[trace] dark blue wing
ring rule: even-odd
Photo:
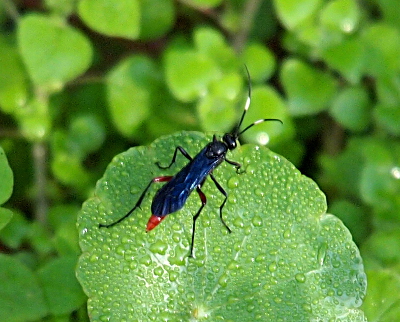
[[[151,206],[152,214],[161,217],[165,216],[182,208],[190,194],[198,185],[202,183],[210,172],[225,159],[221,158],[213,159],[206,156],[205,153],[207,145],[198,155],[176,174],[173,178],[157,191]]]

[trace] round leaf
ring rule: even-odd
[[[91,62],[92,51],[91,46],[86,37],[77,30],[67,25],[60,19],[39,14],[30,14],[25,16],[20,19],[18,33],[18,39],[21,55],[27,67],[29,73],[33,81],[37,85],[45,87],[51,90],[58,90],[67,82],[82,74],[89,66]]]
[[[94,196],[85,202],[78,220],[81,247],[83,252],[77,268],[77,276],[89,297],[88,308],[92,321],[115,320],[143,321],[158,320],[209,320],[254,321],[255,316],[261,321],[308,321],[313,320],[364,321],[363,313],[358,309],[365,294],[366,282],[360,255],[348,231],[336,217],[326,214],[326,198],[314,182],[304,176],[286,160],[265,148],[248,145],[242,146],[228,155],[229,159],[241,162],[244,173],[238,175],[232,165],[224,162],[213,174],[229,195],[223,213],[225,221],[232,230],[230,235],[219,220],[219,208],[224,199],[211,180],[207,180],[202,189],[209,199],[197,222],[194,244],[194,258],[188,258],[191,237],[192,219],[201,204],[195,192],[188,200],[184,208],[165,219],[156,229],[146,234],[145,227],[150,214],[150,203],[157,187],[152,188],[142,204],[128,219],[110,228],[99,228],[99,223],[112,223],[131,209],[150,180],[157,175],[172,175],[188,161],[179,155],[175,166],[168,170],[161,170],[153,163],[169,164],[176,145],[184,146],[193,157],[211,138],[198,133],[183,132],[157,140],[148,147],[136,147],[116,156],[109,166],[103,178],[98,182]]]
[[[176,15],[174,2],[171,0],[165,0],[161,1],[157,0],[141,0],[140,3],[141,12],[140,27],[140,39],[150,39],[157,38],[165,34],[173,25]],[[158,23],[153,23],[156,21]]]
[[[366,56],[365,47],[358,37],[354,39],[348,39],[343,41],[336,45],[327,47],[322,53],[323,58],[326,60],[327,64],[341,73],[348,80],[352,83],[358,83],[363,74],[365,68],[366,60]]]
[[[138,38],[140,31],[140,16],[141,18],[140,4],[138,0],[82,0],[79,2],[78,11],[80,16],[85,23],[95,30],[108,36],[121,37],[132,39]]]
[[[11,113],[19,107],[23,107],[28,98],[28,84],[27,80],[28,78],[16,47],[9,44],[2,38],[0,38],[0,71],[1,69],[0,78],[0,108],[7,113]]]
[[[33,272],[20,262],[14,258],[0,253],[0,276],[2,276],[2,280],[0,290],[0,320],[8,322],[36,321],[42,318],[48,313],[42,290]]]
[[[173,47],[166,51],[166,56],[165,69],[167,84],[174,96],[180,100],[186,102],[190,102],[206,95],[208,91],[208,87],[212,81],[216,80],[220,75],[219,68],[212,58],[202,53],[191,50],[182,50]]]
[[[275,70],[275,59],[272,53],[264,46],[258,43],[254,43],[247,46],[244,51],[243,55],[243,59],[249,71],[253,82],[263,82],[271,77]]]
[[[279,17],[282,21],[285,26],[289,29],[294,29],[305,20],[318,10],[321,0],[275,0],[274,3]]]
[[[152,102],[152,97],[155,92],[155,85],[159,73],[153,61],[146,56],[136,55],[127,58],[114,67],[110,72],[107,78],[107,88],[108,98],[112,119],[117,129],[124,135],[128,137],[132,136],[141,124],[148,116]]]
[[[400,120],[400,108],[397,106],[389,106],[382,104],[378,104],[374,110],[374,116],[377,121],[387,132],[396,136],[400,135],[400,126],[399,128]]]
[[[54,259],[42,267],[38,272],[38,276],[44,289],[45,296],[51,313],[55,315],[59,315],[66,314],[78,309],[85,302],[85,297],[74,273],[74,268],[76,265],[76,256],[71,256],[69,257],[63,257]]]
[[[0,188],[0,205],[7,201],[10,197],[12,193],[14,182],[12,169],[10,167],[6,156],[4,151],[0,145],[0,183],[1,181]]]
[[[397,75],[400,70],[400,62],[398,58],[398,54],[400,51],[400,33],[398,29],[392,26],[381,23],[370,24],[372,25],[365,29],[362,39],[366,47],[367,63],[366,65],[368,72],[375,76]]]
[[[336,89],[336,82],[330,75],[322,72],[298,60],[290,59],[283,63],[280,78],[288,97],[289,103],[289,109],[292,115],[307,115],[317,113],[326,108],[328,103],[332,98]]]
[[[328,3],[323,10],[321,14],[321,23],[328,28],[338,30],[344,33],[349,33],[354,31],[357,26],[359,22],[360,16],[360,11],[357,2],[352,0],[335,0]]]
[[[368,271],[368,295],[363,305],[363,308],[369,320],[370,321],[391,322],[400,320],[400,306],[396,304],[400,302],[400,282],[398,276],[398,269],[387,270],[372,270]]]
[[[335,99],[333,103],[330,111],[332,116],[343,126],[348,129],[355,131],[364,131],[369,124],[371,116],[370,113],[370,103],[367,91],[361,87],[355,87],[353,88],[347,88],[341,91]]]

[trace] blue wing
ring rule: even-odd
[[[182,208],[190,194],[196,187],[202,183],[210,172],[224,160],[223,158],[212,159],[206,156],[205,152],[208,146],[206,146],[200,153],[174,176],[171,180],[158,190],[153,200],[151,208],[152,214],[161,217],[165,216]]]

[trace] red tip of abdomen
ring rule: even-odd
[[[155,227],[161,223],[161,221],[166,217],[161,217],[154,215],[152,215],[149,219],[147,224],[146,231],[146,232],[150,231],[155,228]]]

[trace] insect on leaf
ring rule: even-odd
[[[168,170],[161,170],[154,163],[168,164],[177,145],[183,146],[193,157],[212,138],[196,132],[183,132],[157,140],[148,147],[135,147],[115,157],[98,183],[93,197],[85,202],[78,220],[82,253],[77,270],[77,276],[89,298],[88,309],[91,320],[164,321],[254,321],[256,317],[261,321],[312,321],[333,319],[337,321],[366,321],[363,312],[359,309],[366,290],[366,279],[361,258],[349,232],[338,218],[326,213],[326,201],[324,195],[313,181],[303,175],[287,160],[263,147],[244,145],[229,153],[227,158],[241,163],[244,173],[238,175],[233,166],[225,162],[214,171],[214,175],[228,193],[228,202],[223,210],[224,220],[233,231],[229,234],[219,219],[219,207],[224,198],[208,178],[202,189],[209,200],[197,222],[193,258],[188,257],[193,216],[201,205],[199,197],[193,192],[183,209],[170,215],[155,229],[146,234],[145,229],[150,213],[151,200],[157,189],[155,183],[141,206],[129,218],[110,228],[99,229],[99,223],[112,222],[133,207],[142,191],[154,176],[175,174],[188,161],[179,155],[176,164]]]

